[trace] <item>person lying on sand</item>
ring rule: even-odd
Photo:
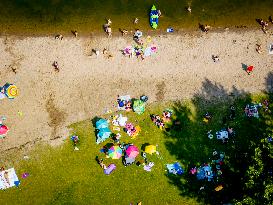
[[[124,29],[119,29],[122,34],[122,36],[127,35],[128,34],[128,30]]]
[[[266,35],[267,33],[266,25],[264,25],[262,26],[262,30]]]
[[[219,60],[219,56],[217,55],[212,55],[212,58],[214,62],[218,62]]]
[[[62,40],[63,40],[63,36],[60,34],[59,34],[55,36],[55,39]]]
[[[208,32],[211,27],[209,25],[205,25],[204,30],[206,32]]]
[[[104,56],[108,58],[108,59],[113,57],[113,56],[109,51],[108,49],[104,48],[103,51]]]
[[[199,27],[202,31],[207,33],[211,27],[208,25],[204,25],[199,23]]]
[[[105,32],[108,34],[108,37],[112,36],[112,30],[109,24],[105,24],[104,27]]]
[[[260,44],[256,44],[257,47],[256,50],[259,54],[262,53],[262,49]]]
[[[136,39],[140,39],[142,37],[143,33],[138,29],[136,29],[136,33],[135,31],[133,38]]]
[[[74,31],[71,31],[73,35],[77,38],[78,37],[78,33],[75,29]]]

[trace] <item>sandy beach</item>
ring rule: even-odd
[[[148,57],[144,60],[124,57],[120,50],[133,43],[132,36],[107,38],[106,36],[88,37],[66,37],[62,40],[56,40],[52,37],[27,37],[5,36],[0,37],[0,77],[0,84],[3,85],[7,82],[16,84],[20,90],[19,96],[13,100],[3,99],[0,103],[0,115],[7,118],[4,123],[9,127],[10,131],[5,139],[0,140],[0,151],[12,149],[37,141],[46,141],[55,145],[70,135],[67,126],[73,123],[101,115],[108,109],[113,109],[117,95],[129,94],[133,97],[138,97],[143,94],[149,95],[149,102],[180,100],[187,99],[198,93],[202,92],[203,82],[209,81],[213,84],[222,85],[224,89],[230,91],[234,88],[252,93],[273,88],[266,85],[266,79],[269,73],[273,71],[272,64],[272,55],[268,54],[268,44],[273,42],[272,34],[265,34],[260,31],[245,31],[231,31],[185,34],[152,36],[152,41],[158,47],[158,51],[155,55]],[[105,58],[102,53],[98,56],[90,55],[93,48],[99,49],[108,48],[113,55],[112,59]],[[255,65],[254,73],[249,75],[242,69],[242,64]],[[52,65],[53,61],[58,61],[60,68],[60,72],[55,72]],[[257,43],[262,45],[263,53],[259,54],[255,51]],[[216,63],[211,58],[212,54],[220,56],[220,61]],[[222,95],[214,90],[215,97]],[[19,116],[18,111],[24,114]]]

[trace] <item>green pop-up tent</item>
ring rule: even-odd
[[[133,103],[133,111],[137,113],[137,114],[141,114],[144,113],[145,109],[145,103],[143,101],[139,100],[135,100]]]

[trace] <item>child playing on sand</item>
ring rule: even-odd
[[[140,19],[136,18],[134,20],[134,24],[137,24],[139,20]]]
[[[59,67],[57,61],[54,61],[53,64],[54,67],[56,72],[59,72]]]
[[[108,35],[108,37],[112,36],[112,30],[110,26],[110,25],[107,27],[106,27],[105,31]]]
[[[214,62],[218,62],[219,60],[219,56],[218,55],[216,56],[217,55],[212,55],[212,58]]]

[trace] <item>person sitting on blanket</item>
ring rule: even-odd
[[[120,108],[121,106],[121,108],[125,106],[125,104],[122,100],[118,98],[117,101]]]
[[[227,129],[228,133],[229,138],[230,137],[234,137],[235,133],[232,127],[228,127]]]
[[[204,115],[203,121],[206,123],[208,123],[211,119],[212,117],[210,113],[209,112],[205,112],[207,113]]]
[[[167,122],[171,121],[171,117],[172,113],[168,111],[163,111],[163,122]]]
[[[129,101],[128,101],[125,106],[125,110],[127,111],[131,111],[132,109],[132,103]]]
[[[7,182],[10,186],[9,176],[8,178],[8,172],[4,170],[6,169],[3,167],[1,167],[0,171],[4,171],[4,176],[3,174],[6,184]]]

